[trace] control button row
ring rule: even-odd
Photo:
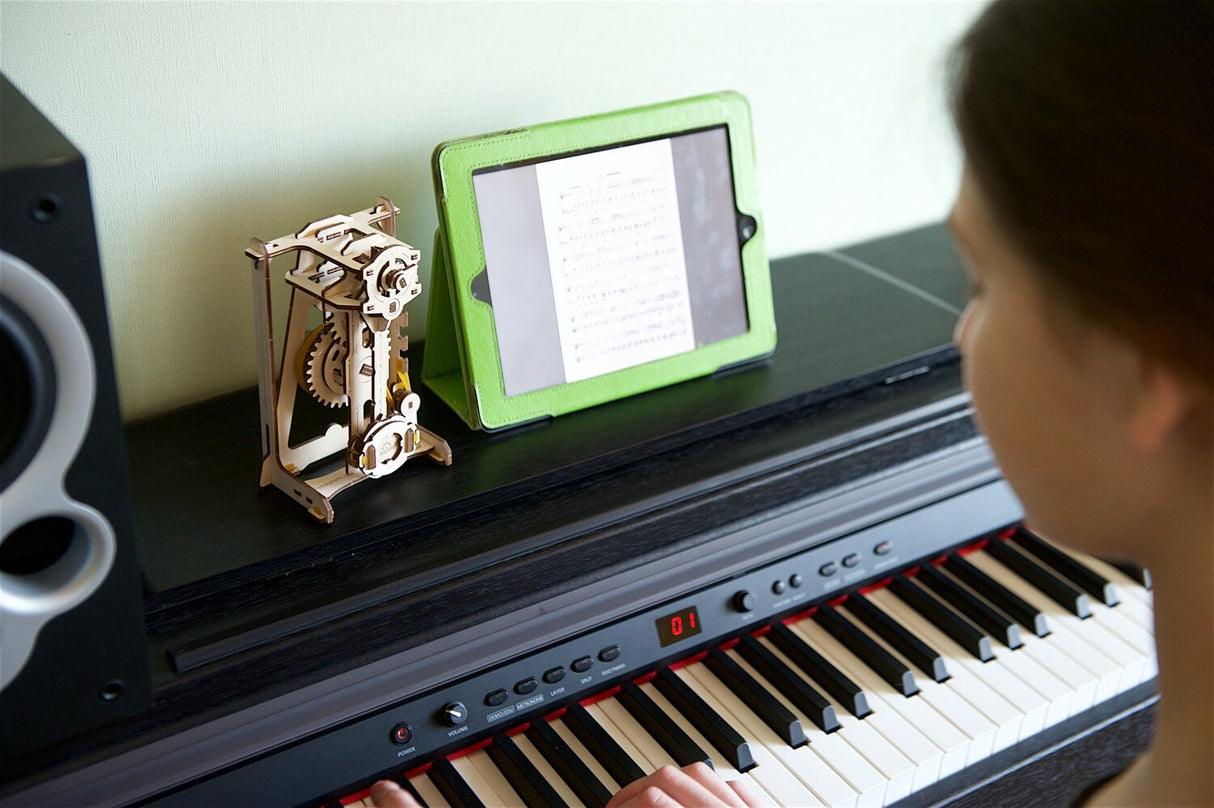
[[[840,566],[833,561],[827,561],[820,566],[818,572],[821,577],[831,577],[838,573]],[[862,559],[860,554],[852,552],[841,558],[841,565],[846,568],[852,568],[858,566]],[[872,552],[879,557],[889,554],[892,550],[892,544],[888,541],[882,541],[874,546]]]
[[[521,696],[528,695],[538,689],[539,681],[534,677],[527,677],[513,684],[513,692]],[[558,665],[545,671],[541,677],[543,683],[551,685],[556,684],[563,680],[568,672],[565,666]],[[484,705],[491,707],[501,706],[508,700],[510,695],[506,689],[502,688],[489,692],[484,698]],[[568,669],[579,674],[589,671],[593,667],[595,658],[588,655],[576,659],[571,662]],[[613,644],[600,650],[597,656],[598,660],[605,663],[612,662],[620,656],[621,650],[619,646]]]

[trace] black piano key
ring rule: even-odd
[[[563,808],[565,802],[546,779],[506,733],[500,733],[493,737],[492,743],[487,747],[488,754],[503,775],[529,808]]]
[[[1132,562],[1120,560],[1112,560],[1108,562],[1133,581],[1137,583],[1147,590],[1153,589],[1153,581],[1149,570]]]
[[[594,718],[581,704],[574,704],[567,709],[562,719],[578,739],[603,767],[619,786],[623,787],[645,776],[645,772]]]
[[[704,661],[709,669],[783,740],[794,748],[805,745],[808,741],[800,722],[790,710],[773,696],[757,681],[719,648],[712,648]]]
[[[866,695],[860,687],[785,625],[778,622],[773,624],[768,636],[775,646],[809,677],[824,688],[828,694],[857,718],[863,718],[873,712],[868,704]]]
[[[834,706],[805,680],[752,636],[746,635],[740,641],[738,650],[745,659],[798,709],[807,715],[815,724],[827,733],[837,731],[840,726]]]
[[[440,757],[433,762],[429,771],[429,776],[445,799],[455,808],[485,808],[484,804],[446,757]]]
[[[1115,606],[1119,603],[1114,584],[1105,578],[1065,553],[1024,528],[1018,528],[1011,537],[1014,542],[1071,581],[1081,589],[1109,607]]]
[[[1047,636],[1051,631],[1044,613],[1030,604],[957,554],[948,557],[944,566],[959,579],[996,608],[1039,637]]]
[[[605,806],[613,796],[612,790],[605,786],[558,733],[545,721],[535,721],[526,731],[528,738],[579,799],[587,806],[592,808]]]
[[[888,587],[895,595],[925,618],[929,623],[942,631],[961,647],[983,662],[988,662],[994,658],[990,637],[912,581],[902,576],[895,576]]]
[[[696,762],[705,762],[711,767],[711,758],[685,731],[634,683],[629,682],[622,685],[617,698],[644,729],[652,735],[681,768]]]
[[[1090,618],[1092,614],[1088,595],[1037,562],[1020,550],[1001,539],[993,539],[986,545],[986,551],[998,561],[1073,614],[1082,619]]]
[[[975,622],[992,636],[1004,643],[1008,648],[1015,649],[1023,645],[1017,624],[969,591],[962,587],[931,564],[926,564],[920,570],[916,577],[959,612]]]
[[[844,605],[848,610],[913,664],[937,682],[945,682],[950,676],[945,661],[942,655],[930,647],[862,594],[857,593],[848,597]]]
[[[911,696],[919,692],[913,674],[907,666],[890,654],[829,605],[823,605],[818,608],[814,615],[816,621],[885,681],[905,696]]]
[[[657,673],[654,683],[657,688],[666,698],[725,758],[738,772],[745,772],[757,766],[749,746],[741,734],[700,697],[691,687],[669,668],[662,668]]]
[[[412,796],[413,799],[423,808],[430,808],[407,777],[403,773],[389,778]]]

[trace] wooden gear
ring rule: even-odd
[[[395,238],[395,218],[399,210],[383,196],[374,207],[348,215],[336,215],[307,224],[298,233],[267,242],[254,238],[246,253],[253,261],[263,453],[260,485],[273,484],[328,524],[334,520],[332,498],[362,480],[390,475],[416,454],[424,454],[450,466],[452,453],[446,441],[417,424],[419,397],[409,387],[405,305],[420,294],[419,251]],[[322,434],[292,446],[289,441],[298,391],[304,390],[326,407],[347,407],[348,424],[330,423]],[[285,275],[291,294],[281,363],[275,372],[271,301],[270,265],[273,258],[294,252],[297,262]],[[317,475],[305,479],[304,471],[326,459],[330,461]],[[307,320],[312,309],[321,312],[321,325],[309,329]],[[332,469],[338,453],[341,464]]]

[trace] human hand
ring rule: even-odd
[[[736,780],[726,781],[704,762],[697,762],[681,769],[668,765],[622,789],[608,804],[607,808],[675,808],[679,806],[751,808],[761,805],[759,798],[745,783]]]
[[[422,808],[415,798],[407,791],[391,780],[384,780],[376,783],[370,788],[370,796],[375,808]]]

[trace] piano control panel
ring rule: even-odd
[[[658,665],[687,657],[704,647],[737,635],[748,627],[770,621],[906,567],[927,552],[939,551],[941,534],[955,535],[957,545],[991,532],[991,525],[1008,525],[1022,518],[1019,504],[1002,482],[979,487],[946,501],[808,548],[791,556],[643,610],[621,620],[506,663],[360,719],[296,746],[303,755],[320,755],[331,764],[350,754],[359,759],[362,773],[407,770],[413,760],[419,765],[438,753],[464,747],[494,733],[598,693],[620,681],[638,676]],[[974,514],[974,523],[986,528],[967,533],[965,513]],[[223,797],[222,788],[215,792],[204,783],[199,795]]]

